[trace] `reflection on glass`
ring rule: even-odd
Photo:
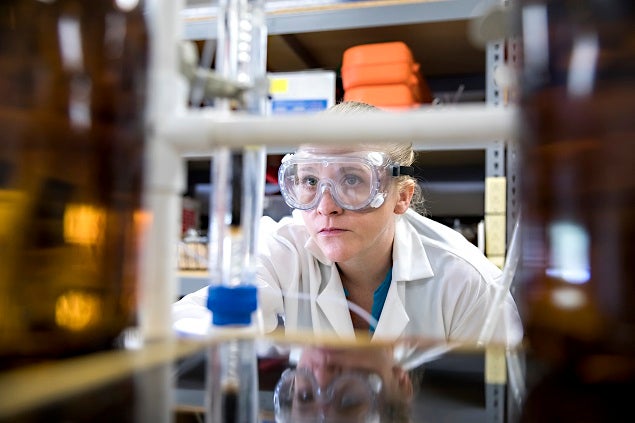
[[[571,222],[562,221],[551,224],[549,228],[549,241],[552,245],[550,261],[550,265],[546,270],[547,276],[558,278],[565,282],[573,284],[580,284],[588,282],[590,278],[590,270],[589,253],[590,243],[589,234],[582,225]]]
[[[77,290],[70,290],[59,297],[55,305],[55,321],[58,326],[70,330],[85,330],[89,325],[99,322],[99,316],[102,312],[101,301],[97,295]]]
[[[304,421],[306,416],[311,420],[328,420],[365,421],[367,417],[375,415],[377,411],[377,398],[381,392],[382,384],[381,378],[375,373],[361,373],[350,371],[346,371],[333,377],[332,381],[325,385],[319,385],[315,376],[309,369],[300,368],[296,370],[289,369],[285,371],[276,387],[274,398],[275,402],[275,409],[279,420],[286,421]]]
[[[328,346],[308,346],[302,349],[296,367],[285,370],[275,387],[274,396],[275,417],[277,422],[392,422],[409,421],[410,405],[413,395],[413,383],[408,373],[393,361],[392,347],[383,346],[369,347],[363,349]]]

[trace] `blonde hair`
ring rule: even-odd
[[[414,163],[416,156],[412,143],[395,142],[386,141],[385,143],[360,143],[359,147],[368,148],[374,151],[379,151],[385,153],[390,159],[390,160],[403,166],[410,166]],[[329,114],[349,114],[372,113],[379,113],[383,111],[377,107],[366,103],[355,101],[343,101],[331,107],[322,113]],[[414,184],[414,193],[409,207],[421,214],[426,213],[422,190],[415,177],[404,175],[398,178],[396,182],[399,189],[410,184]]]

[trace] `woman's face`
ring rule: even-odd
[[[372,249],[376,249],[386,245],[391,246],[394,233],[394,209],[396,201],[393,194],[388,196],[382,206],[376,209],[368,209],[364,211],[351,211],[343,209],[335,203],[330,193],[326,191],[316,209],[301,212],[305,223],[309,232],[325,255],[333,262],[345,262],[354,258],[364,257]]]
[[[340,263],[359,258],[360,259],[377,253],[377,249],[391,248],[394,234],[395,214],[402,214],[407,210],[410,200],[404,201],[393,184],[382,205],[377,208],[368,208],[361,211],[346,210],[336,203],[329,189],[324,192],[320,201],[314,209],[302,211],[303,220],[310,234],[322,251],[331,261]]]

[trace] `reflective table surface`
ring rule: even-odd
[[[426,340],[410,340],[397,343],[357,342],[297,337],[293,339],[277,336],[256,339],[258,384],[257,422],[356,422],[448,422],[511,421],[518,410],[514,392],[518,353],[493,346],[486,349],[445,344]],[[34,365],[0,373],[0,422],[122,421],[127,422],[205,422],[209,396],[207,364],[211,349],[216,348],[222,341],[180,339],[130,350],[110,351]]]

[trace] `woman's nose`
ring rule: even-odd
[[[325,187],[323,191],[317,207],[317,211],[321,214],[326,215],[342,212],[342,208],[335,200],[332,195],[330,187]]]

